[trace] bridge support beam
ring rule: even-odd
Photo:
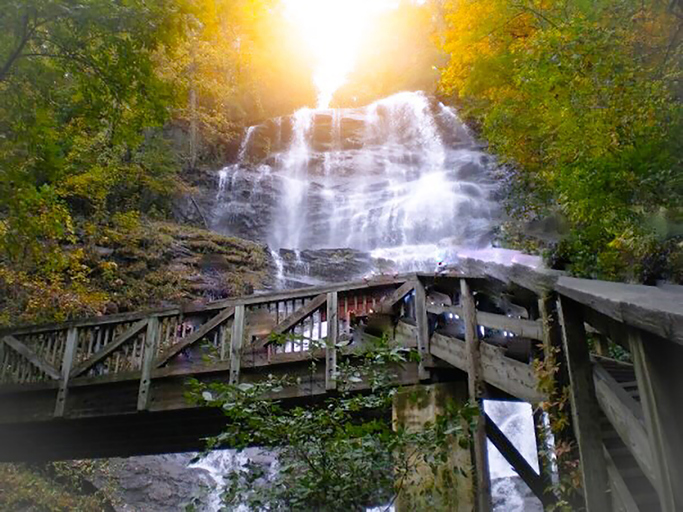
[[[152,370],[154,363],[155,354],[158,343],[159,329],[159,321],[158,317],[151,317],[148,322],[143,352],[143,358],[138,395],[137,410],[140,411],[147,410],[150,402],[150,391],[152,374]]]
[[[590,512],[609,512],[612,508],[600,424],[600,410],[595,391],[592,367],[581,305],[568,298],[561,297],[558,302],[564,352],[567,362],[570,384],[570,396],[573,424],[579,450],[586,510]]]
[[[409,475],[403,482],[396,503],[396,512],[406,512],[416,510],[474,510],[473,478],[468,470],[472,465],[470,450],[459,446],[458,439],[454,438],[448,461],[442,463],[435,478],[432,470],[426,463],[418,463],[409,470]],[[442,413],[449,402],[463,404],[467,399],[467,388],[465,382],[449,382],[451,383],[422,384],[405,388],[394,396],[392,414],[394,427],[402,426],[409,430],[417,431],[428,422],[432,422]],[[445,478],[448,472],[451,478]]]
[[[78,329],[72,326],[67,333],[66,345],[62,361],[61,370],[62,375],[60,380],[54,414],[57,418],[64,416],[70,376],[75,355],[76,347],[78,340]]]
[[[241,357],[245,328],[245,305],[237,305],[235,308],[234,318],[230,343],[230,367],[229,384],[236,384],[239,382],[239,378],[241,363]]]
[[[478,417],[473,441],[474,463],[476,470],[476,490],[477,504],[476,511],[481,512],[489,512],[491,508],[491,489],[488,462],[487,440],[483,400],[485,392],[485,383],[483,377],[480,348],[480,341],[477,328],[477,315],[476,306],[473,295],[467,280],[460,279],[460,299],[464,314],[467,358],[468,390],[470,399],[478,404],[480,413]]]
[[[648,335],[635,330],[629,332],[629,339],[636,377],[652,454],[654,461],[655,481],[662,511],[671,512],[683,510],[683,440],[681,436],[683,393],[683,347],[660,339],[653,335]]]
[[[328,391],[336,388],[337,356],[338,326],[339,326],[338,309],[338,296],[337,292],[329,292],[327,295],[327,340],[325,349],[326,359],[325,386]]]

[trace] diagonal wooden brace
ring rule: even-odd
[[[7,335],[0,339],[1,343],[2,342],[18,353],[27,360],[34,366],[46,374],[51,378],[55,380],[59,380],[61,376],[59,370],[34,352],[23,343],[13,336]]]
[[[148,324],[148,319],[143,319],[134,324],[116,338],[90,357],[72,369],[70,375],[71,378],[78,377],[111,354],[117,349],[140,333]]]
[[[272,330],[272,334],[279,335],[284,333],[312,314],[326,303],[327,299],[327,293],[324,293],[317,296],[300,308],[295,311],[281,322]],[[270,342],[269,337],[260,340],[254,344],[253,349],[258,350],[264,348]]]
[[[379,304],[377,308],[378,313],[388,314],[392,312],[394,305],[415,289],[415,281],[406,281],[390,295],[384,298]]]
[[[519,452],[509,439],[505,435],[488,415],[484,412],[486,434],[488,438],[498,450],[545,507],[549,507],[557,501],[550,490],[551,481],[544,475],[539,475]]]
[[[158,368],[164,365],[172,358],[186,348],[194,344],[230,318],[235,314],[235,307],[228,307],[213,317],[198,329],[169,348],[154,361],[154,366]]]

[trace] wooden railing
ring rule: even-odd
[[[569,385],[573,426],[583,474],[583,492],[588,510],[643,510],[659,506],[666,511],[683,510],[683,415],[683,294],[678,287],[661,288],[576,279],[551,271],[468,260],[438,274],[413,274],[220,301],[207,305],[110,316],[56,325],[23,327],[0,332],[0,397],[11,397],[0,415],[0,424],[113,414],[110,407],[93,408],[87,398],[70,399],[71,393],[117,383],[135,383],[135,408],[138,412],[190,407],[176,396],[183,391],[181,385],[162,393],[162,384],[181,376],[205,375],[233,382],[259,378],[259,367],[276,368],[314,359],[324,361],[319,393],[335,390],[338,359],[352,355],[356,347],[370,337],[386,335],[403,346],[416,348],[421,357],[415,374],[407,375],[402,383],[429,381],[436,372],[465,373],[471,399],[510,398],[537,404],[548,398],[540,388],[534,362],[559,354],[558,385]],[[542,472],[536,475],[494,424],[482,414],[475,435],[474,458],[477,468],[478,508],[486,511],[489,504],[486,440],[490,438],[546,506],[557,500]],[[618,348],[629,361],[619,363],[608,356]],[[45,409],[46,396],[53,401],[50,412]],[[304,396],[304,392],[295,390],[289,396]],[[314,383],[309,383],[306,393],[313,393]],[[29,406],[33,396],[38,405]]]
[[[83,381],[91,385],[122,380],[139,379],[138,411],[149,407],[149,386],[154,375],[171,371],[191,373],[199,366],[212,367],[228,364],[231,369],[231,381],[236,382],[239,376],[242,355],[247,351],[252,359],[245,364],[254,366],[307,358],[320,340],[334,347],[338,334],[349,339],[354,335],[352,323],[356,318],[368,316],[389,295],[395,291],[395,284],[402,285],[407,278],[396,277],[348,284],[336,287],[312,288],[217,302],[204,307],[175,308],[153,312],[115,315],[55,325],[21,327],[0,333],[0,390],[4,391],[58,388],[54,416],[64,416],[69,387]],[[281,334],[290,335],[284,344],[271,343],[271,336]],[[334,375],[334,367],[328,374]]]

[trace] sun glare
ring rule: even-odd
[[[400,0],[284,0],[286,15],[311,49],[315,59],[313,80],[318,92],[317,108],[328,108],[335,91],[345,83],[362,48],[363,41],[368,31],[372,30],[372,22],[379,13],[397,7]]]

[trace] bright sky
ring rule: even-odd
[[[357,57],[362,50],[364,36],[371,29],[374,18],[380,13],[398,6],[400,0],[283,0],[285,5],[285,13],[311,49],[316,60],[313,79],[318,92],[318,108],[328,108],[335,91],[344,84],[355,63]]]

